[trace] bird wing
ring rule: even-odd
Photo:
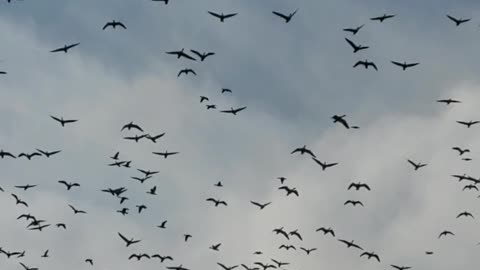
[[[239,13],[234,13],[230,14],[224,15],[225,20],[227,18],[229,18],[237,15]]]
[[[215,17],[220,18],[221,18],[221,15],[218,14],[210,11],[208,11],[208,13]]]
[[[358,48],[358,46],[353,42],[347,38],[344,39],[350,44],[350,46],[354,49]]]
[[[289,17],[281,13],[274,11],[272,11],[272,13],[286,20],[288,20]]]
[[[65,49],[67,50],[74,47],[78,46],[80,43],[76,43],[72,44],[68,46],[67,45]]]
[[[420,63],[416,62],[418,63],[411,63],[406,65],[406,67],[412,67],[417,65]]]
[[[448,18],[456,23],[460,22],[459,21],[459,20],[449,15],[446,15]]]
[[[127,29],[127,28],[123,23],[119,22],[116,24],[122,27],[122,28]]]
[[[120,233],[118,231],[118,234],[124,241],[128,243],[129,242],[130,242],[127,238]]]
[[[405,66],[403,64],[395,61],[391,61],[392,64],[402,67]]]
[[[199,57],[200,57],[204,56],[199,52],[195,50],[190,50],[191,52],[195,54]]]
[[[102,30],[105,30],[108,26],[112,26],[113,24],[110,22],[106,23],[103,27]]]

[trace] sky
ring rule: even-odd
[[[291,263],[283,270],[330,269],[392,269],[391,264],[421,269],[478,269],[478,191],[461,191],[467,182],[457,182],[451,174],[479,175],[475,165],[479,156],[478,126],[466,128],[455,121],[480,120],[476,101],[480,99],[478,73],[480,62],[475,58],[480,42],[480,5],[479,1],[277,0],[202,0],[170,0],[169,4],[144,0],[53,0],[0,2],[0,69],[9,73],[0,77],[0,149],[17,154],[38,149],[63,152],[51,157],[0,159],[1,189],[0,248],[9,251],[25,251],[25,258],[0,256],[0,269],[22,269],[22,265],[52,270],[115,269],[159,269],[180,264],[189,269],[220,269],[218,262],[229,266],[277,260]],[[379,254],[381,263],[360,256],[361,252],[315,230],[320,227],[333,227],[337,239],[354,240],[367,251]],[[127,141],[123,137],[142,133],[120,129],[132,120],[149,134],[166,134],[155,143],[147,140]],[[202,62],[179,59],[164,52],[182,49],[216,53]],[[27,222],[16,217],[29,213],[53,225],[40,232],[26,229]],[[290,154],[295,148],[305,145],[322,161],[339,163],[324,171],[308,155]],[[133,253],[171,255],[174,261],[161,263],[156,259],[138,261],[127,259]],[[129,200],[120,206],[118,199],[99,190],[126,186]],[[299,230],[304,240],[287,240],[271,231],[281,226],[287,231]],[[107,167],[117,150],[121,160],[132,160],[131,168]],[[160,172],[142,184],[130,178],[141,175],[136,168]],[[297,188],[300,197],[288,196],[280,188],[279,176],[287,177],[285,185]],[[334,115],[345,115],[348,122],[361,128],[348,130],[330,119]],[[379,70],[351,68],[358,60],[374,60]],[[239,14],[221,23],[206,11]],[[367,182],[372,191],[346,189],[351,182]],[[288,24],[271,13],[275,10],[286,14],[299,10]],[[122,21],[128,29],[101,29],[110,20]],[[355,54],[344,38],[371,47]],[[405,72],[389,61],[421,63]],[[453,147],[469,148],[471,161],[463,161]],[[117,233],[143,241],[127,248]],[[473,19],[457,28],[446,15]],[[79,120],[63,128],[49,116]],[[67,53],[49,53],[52,49],[80,42]],[[380,24],[368,18],[394,13],[395,17]],[[446,98],[460,99],[463,103],[447,106],[434,101]],[[366,24],[355,37],[341,29]],[[207,110],[199,96],[207,96],[218,110]],[[81,186],[68,191],[57,181],[78,182]],[[237,115],[218,113],[222,110],[247,106]],[[416,172],[406,159],[429,164]],[[208,197],[225,200],[229,206],[214,207]],[[176,76],[183,68],[193,68],[198,75]],[[151,152],[179,151],[165,160]],[[365,206],[344,206],[346,200],[361,200]],[[261,211],[249,201],[272,203]],[[38,185],[26,192],[13,186],[27,184]],[[16,204],[11,192],[28,203],[29,207]],[[462,211],[470,211],[475,218],[455,218]],[[281,244],[293,244],[298,250],[279,250]],[[437,238],[444,230],[451,230],[456,235]],[[127,206],[131,212],[124,216],[115,211]],[[148,208],[139,215],[135,205],[145,204]],[[68,205],[88,212],[75,215]],[[152,187],[157,186],[157,196],[145,194]],[[222,242],[219,253],[208,247]],[[66,223],[67,230],[55,228],[55,223]],[[307,255],[299,247],[318,249]],[[163,220],[167,220],[166,229],[156,228]],[[221,88],[229,88],[233,92],[221,94]],[[50,258],[40,258],[48,248]],[[225,185],[221,188],[213,186],[219,180]],[[182,235],[193,235],[186,243]],[[93,267],[83,261],[93,259]]]

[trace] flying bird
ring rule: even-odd
[[[222,95],[224,93],[232,93],[232,90],[230,89],[224,88],[223,87],[221,91]]]
[[[464,23],[465,23],[471,20],[470,18],[468,19],[458,19],[454,17],[447,14],[446,16],[455,23],[457,27]]]
[[[262,210],[267,206],[271,204],[271,202],[270,202],[263,204],[257,202],[251,201],[250,201],[252,204],[257,206],[261,209],[259,210]]]
[[[201,53],[195,50],[189,50],[193,53],[199,57],[202,62],[209,56],[212,56],[216,54],[213,52],[209,52]]]
[[[344,28],[343,31],[350,32],[354,35],[356,35],[359,31],[361,29],[364,27],[364,24],[360,26],[355,28]]]
[[[38,185],[32,185],[28,184],[26,185],[18,185],[14,186],[15,188],[22,189],[25,191],[29,190],[28,189],[36,187]]]
[[[354,50],[353,53],[356,53],[361,50],[364,50],[369,48],[369,46],[364,46],[355,44],[354,42],[347,38],[345,38],[345,39],[353,49]]]
[[[28,207],[28,204],[24,201],[18,198],[18,196],[12,193],[12,195],[11,193],[12,197],[14,197],[16,201],[16,205],[20,204],[25,206]]]
[[[367,259],[375,258],[378,262],[380,262],[380,258],[379,258],[378,254],[377,254],[373,252],[363,252],[360,256],[360,257],[365,256],[367,256]]]
[[[69,204],[69,206],[74,212],[74,214],[85,214],[88,212],[81,210],[77,210],[76,208]]]
[[[474,218],[474,216],[469,212],[465,211],[460,213],[459,213],[456,218],[458,219],[459,218],[463,216],[464,217],[469,217]]]
[[[441,232],[438,237],[438,238],[442,238],[440,237],[450,235],[454,236],[455,234],[453,232],[445,230],[446,231]]]
[[[283,14],[275,11],[272,11],[273,14],[278,16],[284,19],[286,24],[287,23],[290,22],[290,21],[297,12],[298,10],[297,8],[296,10],[288,15]]]
[[[235,109],[231,108],[230,110],[223,110],[219,112],[226,113],[230,113],[234,115],[236,115],[238,112],[242,111],[248,107],[245,107],[247,106]]]
[[[145,131],[138,125],[133,123],[133,121],[123,126],[121,130],[122,131],[126,129],[128,130],[135,129],[139,130],[141,132]],[[117,157],[118,159],[118,156]]]
[[[460,124],[468,126],[466,127],[469,128],[473,125],[480,123],[480,121],[471,121],[467,122],[463,121],[455,121]]]
[[[343,204],[345,205],[352,204],[350,205],[356,206],[358,204],[362,206],[364,206],[362,202],[360,201],[348,200]]]
[[[112,22],[108,22],[103,26],[102,30],[104,30],[108,27],[110,26],[111,27],[114,29],[118,26],[122,28],[127,29],[126,27],[122,22],[118,22],[114,20],[110,21]]]
[[[332,228],[327,228],[321,227],[317,229],[316,228],[316,232],[320,232],[319,231],[323,232],[324,235],[331,234],[334,238],[335,236],[335,234]]]
[[[142,240],[134,240],[132,237],[130,240],[128,239],[119,232],[118,233],[118,234],[121,238],[124,242],[125,240],[126,246],[127,247],[128,247],[133,244],[140,242]]]
[[[177,73],[177,77],[180,77],[181,74],[189,75],[187,74],[191,73],[196,76],[197,75],[195,71],[194,70],[190,68],[188,68],[180,70],[178,74]]]
[[[51,118],[59,122],[60,122],[60,123],[64,128],[65,124],[69,123],[73,123],[79,121],[77,120],[64,120],[63,117],[59,118],[52,116],[51,117]]]
[[[448,99],[441,99],[436,101],[439,103],[445,103],[446,105],[450,105],[452,103],[461,103],[461,101],[457,100],[455,100],[450,98]]]
[[[168,156],[177,154],[180,152],[170,152],[164,151],[166,152],[161,153],[163,152],[152,152],[153,154],[162,156],[166,159]]]
[[[409,63],[407,64],[406,62],[402,63],[394,61],[391,61],[391,63],[400,67],[405,71],[408,68],[413,67],[419,64],[418,62],[416,63]]]
[[[357,183],[352,183],[348,186],[347,190],[351,190],[349,189],[354,188],[357,190],[361,189],[359,188],[364,188],[370,191],[370,187],[366,184],[364,183],[360,183],[361,182]]]
[[[356,66],[362,65],[366,68],[364,69],[368,69],[369,66],[372,66],[374,69],[378,71],[378,69],[374,62],[371,62],[367,60],[363,61],[359,61],[354,64],[353,68],[358,67]]]
[[[354,240],[350,241],[351,242],[344,240],[340,239],[336,239],[339,241],[347,245],[347,249],[348,248],[352,247],[357,248],[361,250],[363,250],[363,248],[362,248],[358,245],[354,243]]]
[[[221,204],[225,205],[226,207],[227,205],[228,204],[224,201],[212,198],[208,198],[208,199],[205,200],[208,201],[209,201],[214,203],[215,205],[215,207],[217,207]]]
[[[305,249],[307,248],[300,247],[300,249],[306,252],[306,255],[308,255],[313,251],[317,250],[317,248]]]
[[[35,156],[42,156],[41,154],[37,152],[32,152],[34,153],[21,153],[17,156],[20,157],[24,157],[28,159],[29,160],[30,160]]]
[[[299,194],[296,188],[290,188],[287,186],[282,186],[277,189],[281,190],[285,190],[287,192],[286,195],[287,196],[289,196],[291,194],[295,194],[298,198],[299,196]]]
[[[178,60],[179,59],[182,57],[186,58],[193,61],[195,61],[197,60],[184,52],[184,48],[183,48],[179,51],[172,51],[166,52],[166,54],[175,55],[176,55]]]
[[[423,167],[427,166],[427,164],[423,164],[419,162],[420,163],[416,163],[409,159],[407,159],[408,163],[409,163],[413,166],[415,171]]]
[[[152,136],[148,134],[147,133],[146,138],[150,140],[154,143],[156,143],[156,139],[157,140],[165,135],[167,133],[162,133],[154,136]]]
[[[370,18],[370,20],[375,21],[379,21],[381,23],[387,19],[389,19],[394,17],[397,16],[392,14],[392,15],[383,14],[385,15],[377,17]]]
[[[306,145],[305,145],[302,147],[294,149],[291,153],[292,154],[299,152],[302,156],[304,154],[309,154],[312,158],[316,157],[312,151],[306,148]]]
[[[338,163],[330,163],[322,162],[314,157],[311,158],[316,162],[316,163],[322,167],[322,171],[326,170],[327,168],[332,167],[336,165],[338,165]]]
[[[211,249],[215,251],[219,251],[219,247],[221,246],[221,243],[220,243],[213,245],[208,248]]]
[[[15,159],[17,158],[11,153],[9,152],[6,152],[2,149],[1,151],[0,149],[0,156],[2,159],[7,156]]]
[[[38,152],[42,154],[48,158],[53,155],[57,154],[61,152],[61,150],[54,151],[50,152],[41,150],[40,149],[36,149]]]
[[[459,155],[461,156],[465,153],[467,153],[471,151],[468,149],[463,149],[459,147],[453,147],[452,150],[454,150],[458,151]]]
[[[49,52],[53,53],[55,52],[59,52],[64,51],[62,52],[67,53],[70,49],[75,47],[79,45],[81,43],[77,43],[69,45],[64,45],[64,47],[55,49]]]
[[[233,17],[237,15],[238,13],[225,14],[225,15],[222,13],[220,14],[209,11],[208,12],[209,14],[219,19],[221,21],[219,22],[224,22],[225,19]]]

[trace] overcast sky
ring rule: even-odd
[[[56,156],[0,160],[1,182],[0,247],[8,251],[27,251],[22,259],[0,255],[0,269],[23,269],[19,263],[42,270],[81,269],[158,269],[181,265],[192,270],[220,269],[216,262],[231,265],[270,262],[271,258],[291,263],[284,270],[333,269],[391,269],[390,264],[410,266],[414,269],[474,269],[479,267],[478,191],[461,191],[467,182],[457,182],[451,175],[464,173],[477,177],[480,142],[476,125],[468,129],[455,121],[480,120],[478,106],[479,94],[480,1],[454,1],[304,0],[300,1],[272,0],[170,0],[169,4],[144,0],[32,0],[1,2],[0,7],[0,70],[8,72],[0,78],[0,148],[16,155],[38,149],[63,151]],[[320,227],[333,227],[337,238],[351,240],[380,256],[381,263],[358,256],[362,253],[314,230]],[[122,139],[140,132],[119,130],[131,120],[152,135],[167,133],[155,143],[144,139],[137,143]],[[164,52],[182,49],[216,53],[202,62],[179,59]],[[324,171],[306,155],[290,155],[291,150],[305,145],[314,151],[320,161],[340,163]],[[26,229],[27,221],[16,218],[27,212],[53,225],[40,232]],[[127,260],[132,253],[171,255],[175,261],[161,264],[159,260]],[[126,187],[129,200],[120,206],[119,200],[100,189]],[[302,233],[303,241],[293,238],[290,242],[271,231],[278,227]],[[121,160],[132,160],[131,168],[109,167],[110,157],[119,150]],[[129,177],[142,175],[136,168],[160,172],[142,185]],[[330,119],[333,114],[345,115],[350,124],[360,126],[360,130],[346,129]],[[277,178],[287,177],[285,184],[298,190],[300,197],[286,196]],[[374,60],[379,70],[352,67],[358,60]],[[277,11],[287,14],[298,8],[298,12],[288,24],[271,13]],[[371,48],[354,54],[344,37]],[[351,182],[366,182],[372,190],[346,191]],[[239,13],[222,23],[206,12]],[[453,146],[471,149],[469,162],[461,160]],[[110,20],[122,21],[128,29],[101,29]],[[127,248],[116,233],[143,240]],[[65,54],[48,52],[79,41],[80,45]],[[62,128],[50,115],[79,120]],[[389,62],[393,61],[421,63],[405,71]],[[384,14],[397,14],[394,18],[381,23],[368,20]],[[445,14],[472,20],[457,27]],[[216,207],[205,200],[210,197],[225,200],[229,205]],[[366,24],[355,37],[341,29]],[[434,101],[451,97],[463,103],[447,106]],[[81,186],[68,191],[58,181],[79,182]],[[151,154],[155,151],[179,151],[167,159]],[[248,106],[235,116],[218,110]],[[407,159],[429,164],[415,172]],[[364,207],[343,206],[348,199],[363,201]],[[198,75],[176,76],[183,68],[193,68]],[[16,204],[11,192],[28,202],[29,208]],[[249,202],[273,202],[261,211]],[[27,184],[39,185],[25,192],[13,186]],[[455,217],[464,210],[472,213],[476,219]],[[278,250],[280,244],[293,244],[298,250]],[[437,239],[443,230],[451,230],[455,235]],[[68,204],[89,213],[74,215]],[[148,208],[139,215],[135,206],[144,203]],[[125,206],[131,210],[125,217],[116,212]],[[157,196],[145,194],[152,186],[157,186]],[[307,256],[299,247],[318,249]],[[222,242],[218,253],[207,247]],[[217,104],[217,110],[206,110],[205,104]],[[156,228],[164,219],[168,221],[164,230]],[[56,223],[66,223],[67,230],[55,228]],[[187,242],[182,241],[184,233],[194,236]],[[200,103],[200,96],[208,96],[209,102]],[[93,259],[94,267],[83,262],[87,258]],[[221,88],[229,88],[234,92],[221,94]],[[220,180],[225,185],[221,189],[213,185]],[[48,249],[50,258],[39,257]],[[258,249],[263,255],[252,255]]]

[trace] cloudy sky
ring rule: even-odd
[[[50,159],[34,157],[31,161],[21,158],[0,160],[1,182],[0,248],[7,251],[27,251],[22,259],[0,255],[0,269],[22,269],[20,263],[41,269],[141,269],[150,270],[181,265],[190,269],[220,269],[216,262],[231,265],[270,262],[271,258],[291,263],[284,270],[329,269],[391,269],[390,264],[411,266],[415,269],[478,269],[478,191],[461,191],[466,182],[458,183],[451,175],[464,173],[477,177],[480,146],[476,125],[468,129],[455,121],[480,120],[477,102],[480,98],[478,75],[480,63],[476,57],[480,43],[480,2],[471,0],[453,1],[308,0],[296,1],[170,0],[169,4],[144,0],[36,0],[0,2],[0,69],[9,73],[0,77],[0,149],[16,154],[34,152],[36,148],[63,151]],[[339,239],[351,240],[380,256],[381,263],[358,256],[362,253],[314,230],[320,227],[332,227]],[[150,134],[167,133],[155,144],[145,139],[135,143],[122,138],[140,133],[119,130],[132,120]],[[203,62],[179,59],[164,52],[182,49],[216,52]],[[306,155],[290,155],[291,150],[304,145],[313,150],[321,161],[340,163],[324,171]],[[27,212],[52,225],[41,232],[26,230],[27,222],[16,217]],[[132,253],[172,255],[174,262],[127,260]],[[100,189],[126,187],[129,200],[120,206],[119,200]],[[304,239],[287,240],[271,232],[280,226],[289,232],[298,229]],[[119,150],[121,160],[132,160],[131,168],[109,167],[110,157]],[[330,120],[333,114],[346,114],[348,122],[361,128],[348,130]],[[142,185],[129,177],[141,175],[136,168],[160,172]],[[298,190],[300,197],[288,196],[280,189],[279,176],[287,177],[285,184]],[[368,59],[375,62],[379,70],[351,68],[356,61]],[[239,14],[221,24],[206,11]],[[114,19],[123,22],[128,29],[102,30],[103,24]],[[288,14],[298,8],[296,16],[288,24],[272,14],[273,10]],[[471,148],[470,162],[463,161],[451,147]],[[350,182],[367,182],[372,190],[346,191]],[[355,54],[344,37],[371,48]],[[143,241],[126,248],[117,232]],[[52,49],[79,42],[79,46],[66,53],[51,54]],[[50,115],[80,120],[62,128]],[[421,63],[405,72],[389,61]],[[227,201],[228,207],[215,207],[206,200],[209,196]],[[461,104],[446,106],[434,101],[443,98],[461,99]],[[457,27],[445,14],[473,20]],[[203,94],[219,109],[209,110],[198,101]],[[416,172],[405,160],[409,159],[429,164]],[[217,111],[244,106],[248,108],[235,116]],[[368,19],[385,14],[398,15],[380,24]],[[192,67],[198,75],[176,77],[179,70]],[[68,191],[58,181],[78,182],[82,186]],[[167,159],[153,155],[153,151],[179,151]],[[355,37],[341,29],[364,25]],[[348,199],[362,201],[366,207],[342,205]],[[12,192],[28,203],[29,208],[15,204]],[[248,201],[273,203],[261,211]],[[37,184],[35,188],[23,192],[14,185]],[[278,250],[281,244],[295,245],[298,251]],[[462,211],[470,211],[476,218],[455,218]],[[456,235],[438,239],[438,234],[449,229]],[[74,215],[68,204],[89,213]],[[144,204],[149,208],[138,215],[135,205]],[[126,206],[131,212],[124,217],[116,211]],[[157,196],[145,194],[152,186],[157,186]],[[299,247],[318,249],[307,256]],[[55,223],[66,223],[67,231],[53,227]],[[222,242],[219,253],[207,248]],[[182,236],[188,233],[194,236],[185,244]],[[166,230],[155,227],[168,219]],[[94,267],[84,263],[86,257],[94,260]],[[231,94],[221,94],[221,88],[233,89]],[[220,180],[225,185],[221,189],[213,185]],[[39,257],[48,249],[51,258]],[[259,249],[264,255],[251,254]]]

